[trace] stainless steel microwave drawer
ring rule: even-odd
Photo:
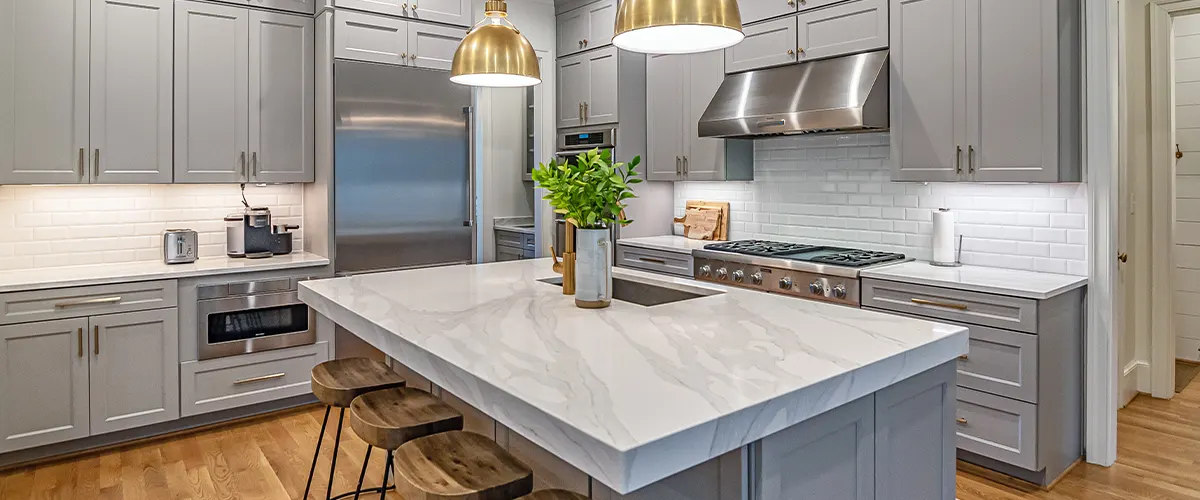
[[[1030,470],[1040,470],[1037,453],[1037,422],[1038,406],[1029,403],[959,387],[957,394],[956,417],[957,448]]]
[[[912,314],[974,325],[982,325],[1037,334],[1037,301],[1029,299],[867,278],[862,280],[862,306]]]
[[[314,366],[329,359],[328,342],[320,342],[310,345],[200,361],[181,362],[181,415],[185,417],[307,394],[311,393],[311,371]]]
[[[178,305],[176,280],[160,280],[79,287],[38,290],[0,294],[0,325],[61,319],[173,307]]]
[[[626,267],[689,278],[693,277],[693,260],[690,254],[670,252],[626,245],[618,243],[616,255],[616,266]]]

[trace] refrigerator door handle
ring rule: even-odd
[[[463,221],[463,227],[475,227],[475,213],[474,209],[475,205],[475,165],[476,161],[473,141],[472,141],[474,125],[474,115],[472,106],[465,106],[463,111],[467,118],[466,121],[468,145],[468,160],[467,171],[468,187],[467,210],[467,220]]]

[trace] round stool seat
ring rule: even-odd
[[[398,476],[404,478],[413,487],[425,494],[427,500],[511,500],[531,492],[533,488],[532,470],[493,441],[482,435],[461,431],[451,431],[415,439],[399,447],[395,454],[395,464]]]
[[[516,500],[588,500],[588,497],[580,494],[564,490],[542,490],[519,498]]]
[[[358,436],[372,446],[388,450],[395,450],[408,441],[437,433],[463,429],[464,421],[462,413],[430,393],[419,389],[404,387],[398,387],[368,393],[355,398],[350,406],[351,419],[349,423]]]
[[[393,371],[384,363],[366,358],[348,358],[327,361],[316,365],[311,371],[311,384],[313,393],[320,401],[328,406],[347,408],[357,396],[377,390],[405,386],[405,379]]]

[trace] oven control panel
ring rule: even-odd
[[[860,306],[860,287],[857,279],[824,275],[787,269],[759,266],[697,257],[694,261],[694,276],[697,280],[717,283],[732,286],[834,303],[856,307]]]

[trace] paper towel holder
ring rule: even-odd
[[[962,267],[961,257],[962,249],[963,235],[960,234],[958,240],[958,247],[956,253],[956,259],[954,262],[946,263],[941,263],[930,260],[930,265],[937,267]]]

